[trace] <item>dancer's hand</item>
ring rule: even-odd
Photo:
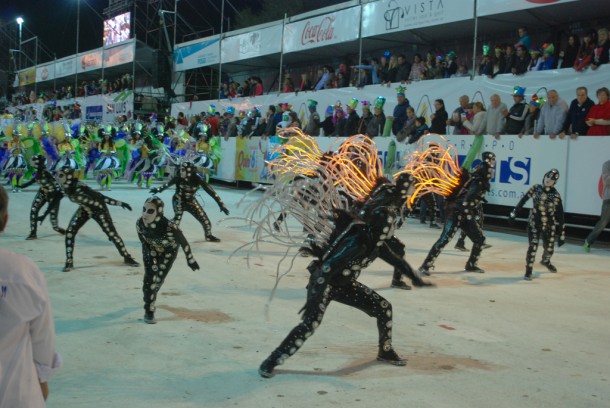
[[[509,225],[514,225],[515,223],[516,215],[514,211],[512,212],[511,212],[508,218],[508,221]]]
[[[200,268],[197,262],[193,260],[193,261],[189,263],[189,267],[194,271],[199,270]]]
[[[220,207],[220,211],[226,214],[227,215],[231,214],[230,213],[228,209],[226,207],[222,206]]]
[[[121,203],[121,207],[124,209],[129,209],[127,210],[132,211],[132,207],[127,203],[123,203],[125,202]]]

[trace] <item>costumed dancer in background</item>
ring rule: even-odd
[[[302,202],[302,209],[291,213],[309,230],[319,232],[309,243],[312,253],[316,258],[308,267],[310,274],[307,297],[302,320],[259,367],[259,374],[265,378],[273,377],[275,367],[294,354],[317,329],[329,304],[333,300],[353,307],[376,319],[379,334],[377,360],[404,367],[406,363],[394,350],[392,344],[392,305],[380,295],[357,280],[362,270],[388,249],[385,244],[387,240],[392,238],[399,209],[406,201],[414,188],[410,173],[403,171],[395,174],[395,183],[384,177],[374,144],[370,143],[356,150],[346,145],[344,151],[333,156],[329,165],[317,169],[318,177],[307,179],[299,194],[291,194],[292,209],[297,210],[296,203]],[[338,208],[322,208],[329,202],[341,203],[338,190],[325,187],[346,176],[350,182],[344,185],[359,201],[355,213]],[[315,206],[324,205],[319,208],[312,208],[312,195],[316,197]],[[320,216],[331,211],[334,219]],[[418,278],[421,287],[426,283]],[[335,194],[335,199],[325,198]]]
[[[516,216],[528,200],[532,198],[532,207],[530,211],[527,228],[529,245],[526,257],[526,270],[524,280],[532,281],[532,272],[539,241],[542,237],[544,251],[541,262],[551,273],[556,273],[557,269],[550,261],[554,251],[555,240],[560,247],[565,243],[564,222],[564,214],[561,196],[555,188],[556,183],[560,176],[557,169],[552,169],[544,175],[542,184],[537,184],[531,187],[527,194],[523,196],[509,216],[509,222],[514,223]]]
[[[102,190],[106,189],[110,191],[114,175],[120,170],[121,164],[119,160],[116,156],[116,148],[112,133],[111,132],[115,129],[104,129],[102,126],[98,131],[98,137],[102,140],[99,145],[99,151],[101,155],[97,162],[94,169],[97,174],[97,180]]]
[[[125,264],[132,266],[140,266],[128,252],[123,242],[116,229],[108,208],[108,205],[120,206],[131,211],[131,207],[129,204],[109,198],[94,190],[84,183],[78,181],[75,175],[75,171],[66,166],[60,170],[58,176],[58,180],[68,198],[79,206],[72,218],[67,228],[65,241],[66,251],[66,263],[64,268],[64,272],[70,271],[74,269],[73,259],[75,239],[78,232],[83,225],[90,219],[95,220],[100,226],[110,241],[112,241],[121,255],[123,256]]]
[[[154,315],[157,295],[175,260],[181,246],[186,256],[189,267],[194,271],[200,268],[194,258],[189,245],[181,230],[171,221],[164,216],[164,203],[157,195],[147,199],[144,204],[141,217],[136,223],[136,229],[141,242],[145,271],[143,283],[144,321],[149,324],[153,324],[157,322]]]
[[[197,174],[195,166],[190,162],[185,162],[180,165],[180,171],[167,183],[160,187],[151,190],[152,195],[163,191],[173,185],[177,186],[172,201],[174,212],[174,223],[179,226],[184,212],[186,211],[193,215],[200,223],[203,227],[205,235],[206,241],[213,242],[220,242],[220,239],[212,235],[211,223],[206,213],[197,200],[196,194],[199,187],[203,188],[216,202],[219,206],[221,211],[229,216],[229,211],[225,206],[222,200],[210,185],[202,178]]]
[[[443,230],[440,237],[433,245],[419,270],[424,275],[430,275],[430,269],[434,269],[434,262],[446,244],[450,242],[458,228],[461,228],[472,241],[473,245],[471,252],[465,267],[465,271],[484,273],[484,270],[477,266],[477,262],[485,242],[485,237],[476,218],[476,209],[490,188],[490,179],[494,176],[496,158],[494,153],[485,151],[482,155],[483,160],[470,174],[458,168],[457,159],[450,161],[452,174],[447,173],[449,184],[440,193],[446,196],[445,219]]]
[[[601,177],[603,186],[602,199],[603,200],[600,218],[593,228],[590,234],[586,237],[583,248],[585,252],[589,253],[591,249],[590,247],[595,241],[603,230],[610,222],[610,160],[603,163]]]
[[[67,233],[64,229],[59,227],[57,218],[59,210],[60,202],[64,195],[61,187],[49,170],[46,167],[46,157],[42,154],[34,156],[32,163],[35,168],[35,176],[27,182],[22,185],[23,189],[37,182],[41,185],[32,203],[30,214],[30,233],[26,240],[32,240],[37,239],[37,225],[38,221],[42,222],[47,213],[50,215],[51,223],[54,230],[61,234]],[[48,202],[48,207],[44,215],[39,218],[39,211]]]
[[[74,145],[78,145],[80,141],[74,140],[73,142],[71,131],[68,123],[63,123],[64,131],[63,139],[57,144],[57,150],[59,154],[59,158],[52,167],[52,172],[57,173],[62,168],[67,166],[77,171],[79,171],[81,167],[79,163]]]
[[[28,170],[28,166],[24,154],[25,147],[21,139],[22,137],[21,124],[15,124],[12,130],[12,139],[7,144],[7,150],[9,155],[4,164],[2,171],[5,178],[8,178],[11,186],[12,192],[21,192],[20,184],[21,180]]]
[[[133,169],[135,174],[138,178],[137,183],[138,187],[142,188],[145,182],[145,188],[150,188],[151,181],[156,169],[153,163],[153,160],[156,156],[156,151],[153,145],[152,139],[150,135],[144,136],[144,138],[139,148],[139,159]]]

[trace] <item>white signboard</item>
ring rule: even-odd
[[[102,67],[103,53],[101,49],[87,53],[81,54],[78,55],[77,73],[79,73],[91,71],[103,68]]]
[[[281,52],[281,47],[282,25],[279,25],[254,31],[244,34],[223,39],[221,47],[222,57],[222,62],[225,63],[247,59],[265,55],[275,54]]]
[[[520,10],[544,6],[551,6],[575,1],[577,0],[486,0],[477,2],[477,16],[484,16]]]
[[[174,52],[174,59],[175,71],[183,71],[200,67],[218,64],[220,61],[220,46],[219,37],[217,36],[214,38],[203,39],[197,42],[184,46],[177,46]]]
[[[135,48],[135,41],[131,41],[131,42],[110,48],[104,49],[103,53],[104,67],[110,67],[132,62],[134,60]]]
[[[284,31],[284,53],[294,52],[355,40],[359,38],[360,7],[353,7],[348,9],[292,23],[286,25]]]
[[[76,74],[76,57],[69,57],[61,60],[56,61],[55,66],[55,78],[59,78]]]
[[[474,17],[474,0],[431,0],[415,2],[411,0],[381,0],[363,5],[362,30],[362,36],[367,37],[400,31],[443,24],[470,19]]]
[[[85,98],[78,98],[78,101],[81,106],[82,118],[85,121],[91,122],[114,123],[116,118],[124,115],[131,119],[133,112],[133,106],[134,98],[133,93],[125,94],[124,98],[118,93],[107,95],[97,95]]]
[[[36,67],[36,82],[42,82],[52,80],[55,78],[55,64],[53,63],[48,63],[50,64],[41,65]]]

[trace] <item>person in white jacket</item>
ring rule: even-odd
[[[468,171],[469,171],[473,161],[480,152],[484,141],[483,135],[486,133],[487,119],[487,113],[482,103],[483,102],[474,102],[472,108],[474,115],[471,120],[467,119],[467,116],[463,114],[461,118],[463,127],[469,130],[471,134],[475,135],[474,140],[464,161],[461,167]]]
[[[45,400],[49,392],[47,382],[52,375],[61,365],[61,358],[55,351],[55,335],[54,326],[46,283],[43,274],[32,260],[22,255],[0,248],[0,323],[0,408],[13,408],[17,407],[42,408],[46,406]],[[8,197],[5,190],[0,185],[0,232],[4,231],[8,218]]]

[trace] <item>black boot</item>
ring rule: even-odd
[[[532,268],[528,267],[527,266],[526,271],[524,276],[524,280],[531,281],[533,280],[532,273]]]
[[[550,273],[557,273],[557,269],[552,263],[551,265],[550,259],[546,259],[548,260],[542,260],[540,263],[545,266],[546,266]]]
[[[63,270],[63,272],[68,272],[73,270],[74,269],[73,262],[72,260],[67,260],[65,266]]]
[[[206,241],[211,242],[220,242],[221,240],[213,235],[210,234],[206,236]]]
[[[150,311],[146,311],[144,317],[144,322],[148,324],[156,324],[157,322],[154,315],[154,312]]]
[[[484,273],[486,272],[475,264],[469,261],[467,263],[465,267],[465,271],[469,272]]]
[[[34,233],[30,233],[30,234],[27,238],[26,236],[26,240],[33,240],[37,239],[37,235]]]
[[[400,366],[405,366],[408,360],[400,358],[393,348],[387,351],[383,350],[381,346],[377,356],[377,360],[380,361],[389,363],[393,365]]]
[[[403,281],[399,279],[399,280],[392,279],[391,287],[405,290],[410,290],[412,289],[411,286],[410,286]]]
[[[133,266],[136,267],[141,265],[133,258],[129,255],[125,256],[124,257],[124,263],[130,266]]]
[[[62,228],[59,227],[55,229],[55,231],[62,235],[65,235],[66,234],[66,230]]]
[[[275,350],[259,367],[259,375],[264,378],[271,378],[275,375],[274,370],[277,365],[281,364],[279,360],[280,356]]]

